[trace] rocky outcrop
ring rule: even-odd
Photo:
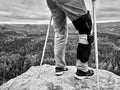
[[[34,67],[36,66],[31,67],[28,71],[17,77],[13,79],[12,79],[6,83],[1,86],[0,85],[0,90],[97,90],[96,75],[96,73],[93,78],[87,79],[87,78],[82,80],[78,80],[74,78],[74,74],[76,70],[75,66],[66,66],[70,69],[61,76],[55,76],[54,73],[54,66],[47,65],[43,65],[40,71],[40,67],[38,66]],[[100,90],[120,90],[120,77],[108,71],[103,70],[99,70],[99,74],[100,80],[99,79],[100,85]]]

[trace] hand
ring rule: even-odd
[[[92,2],[95,2],[97,0],[92,0]]]

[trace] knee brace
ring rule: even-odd
[[[87,39],[89,44],[93,43],[94,39],[94,36],[92,35],[87,35]]]
[[[89,59],[89,58],[91,51],[91,45],[89,44],[83,44],[79,43],[78,45],[77,52],[77,57],[82,63],[86,63]]]
[[[91,44],[94,40],[94,36],[92,35],[81,34],[80,36],[79,34],[79,43],[84,44]]]
[[[78,30],[79,34],[85,34],[89,35],[91,33],[92,23],[91,17],[89,11],[88,12],[88,13],[80,17],[76,20],[72,21],[73,24],[76,29]]]

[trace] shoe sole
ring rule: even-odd
[[[65,70],[60,72],[55,72],[56,77],[57,76],[60,76],[64,74],[64,72],[68,71],[68,69]]]
[[[89,79],[93,77],[95,75],[89,76],[77,76],[75,73],[74,77],[79,80],[86,79],[88,78]]]
[[[64,72],[63,71],[61,72],[56,72],[55,74],[56,76],[60,76],[63,75]]]

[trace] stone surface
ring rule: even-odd
[[[0,85],[0,90],[97,90],[96,75],[96,73],[93,78],[88,79],[78,80],[74,78],[74,74],[76,70],[75,66],[66,66],[70,69],[61,76],[55,76],[54,71],[54,66],[47,65],[43,65],[41,69],[41,70],[40,69],[40,67],[38,66],[35,67],[35,66],[32,67],[27,71],[21,75],[13,79],[12,79],[6,83],[1,86]],[[120,76],[118,76],[108,71],[103,70],[99,70],[99,74],[100,80],[99,79],[100,86],[100,90],[120,90]],[[42,72],[38,72],[40,71],[41,71]]]

